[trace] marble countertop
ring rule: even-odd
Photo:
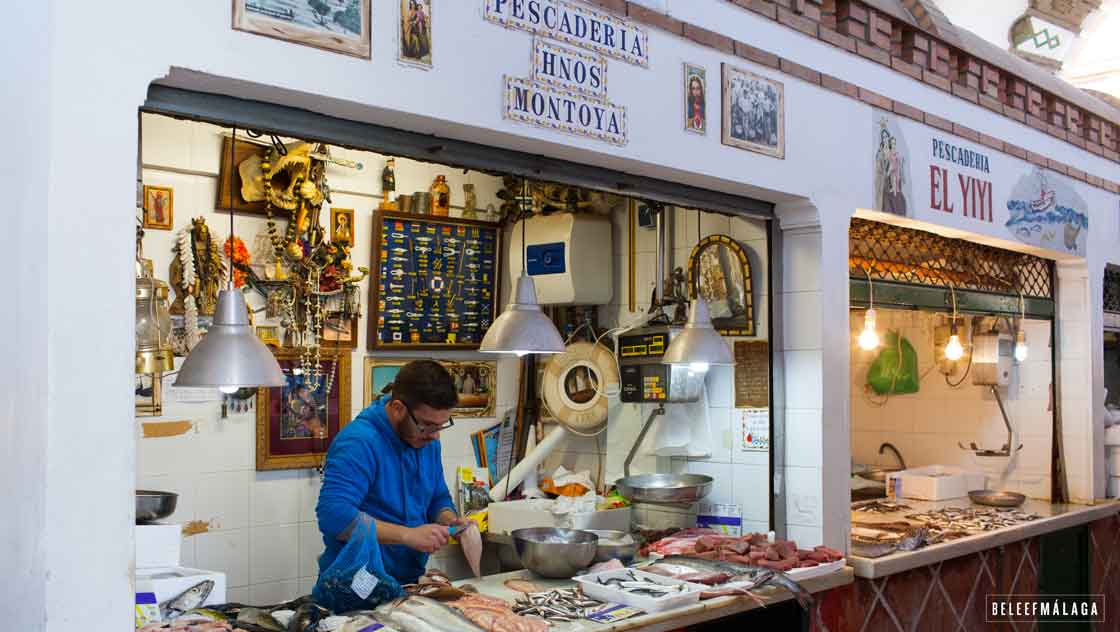
[[[877,558],[866,558],[854,555],[848,555],[848,563],[854,570],[855,576],[869,579],[882,577],[989,549],[1006,544],[1092,522],[1120,511],[1120,501],[1102,501],[1094,505],[1058,504],[1028,499],[1018,510],[1040,516],[1036,520],[977,534],[946,542],[927,546],[915,551],[901,551]],[[971,503],[966,497],[936,502],[902,499],[896,500],[912,508],[890,514],[869,514],[852,512],[852,519],[868,527],[868,523],[904,521],[906,515],[950,507],[981,507]]]
[[[758,608],[759,604],[747,597],[722,597],[703,601],[684,607],[657,613],[645,614],[611,624],[600,624],[587,621],[554,624],[553,629],[559,632],[619,632],[627,630],[640,630],[652,632],[675,630],[682,627],[723,618]],[[545,590],[574,587],[576,582],[569,580],[552,580],[539,578],[526,569],[454,582],[458,585],[471,584],[482,594],[499,598],[512,602],[522,595],[505,587],[505,582],[511,579],[526,579]],[[812,594],[849,584],[853,581],[852,568],[846,567],[827,576],[804,580],[801,585]],[[766,588],[759,591],[760,599],[768,605],[793,599],[788,592],[774,588]]]

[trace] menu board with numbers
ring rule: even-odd
[[[387,212],[376,213],[373,229],[372,277],[370,285],[370,315],[367,347],[371,350],[398,349],[476,349],[496,315],[499,241],[499,226],[487,222]]]

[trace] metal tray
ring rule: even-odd
[[[695,502],[709,495],[713,485],[713,477],[696,474],[642,474],[629,476],[618,480],[616,485],[620,494],[625,498],[633,502],[656,503],[666,504]]]
[[[1023,494],[1007,491],[981,490],[974,490],[968,492],[969,497],[972,502],[982,505],[998,507],[1017,507],[1021,505],[1025,502],[1026,498]]]

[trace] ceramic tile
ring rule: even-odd
[[[822,338],[823,334],[820,291],[806,291],[804,292],[789,292],[781,294],[783,321],[783,345],[786,350],[813,350],[822,348]],[[829,324],[830,334],[833,334],[834,327]]]
[[[786,411],[787,435],[786,453],[788,466],[819,467],[822,462],[822,420],[823,411],[817,410],[795,409],[791,408]]]
[[[185,536],[181,538],[180,557],[179,565],[183,567],[192,568],[198,568],[197,549],[195,536]]]
[[[299,480],[299,515],[298,520],[301,522],[312,522],[316,521],[316,507],[321,484],[320,476],[317,472],[312,470],[307,472],[306,476]]]
[[[296,471],[281,471],[277,472],[257,472],[251,483],[251,496],[252,504],[251,521],[253,525],[285,525],[299,522],[301,511],[300,501],[301,497],[300,489],[301,485],[300,473]]]
[[[731,229],[731,218],[725,214],[701,212],[701,217],[700,232],[705,237],[716,234],[730,235]],[[695,236],[691,241],[685,243],[695,243]]]
[[[237,472],[221,472],[206,474],[199,474],[196,479],[196,489],[195,514],[198,519],[209,523],[211,530],[241,529],[249,526],[250,501],[249,492],[251,474],[248,470]]]
[[[299,526],[299,571],[302,576],[317,576],[319,571],[318,559],[325,549],[322,537],[315,523],[304,523]]]
[[[189,152],[183,149],[190,147],[193,127],[171,118],[152,114],[143,114],[142,119],[143,128],[141,152],[145,166],[158,167],[189,168]]]
[[[148,476],[167,474],[192,473],[196,472],[196,456],[199,444],[198,435],[193,429],[184,434],[172,437],[140,438],[137,444],[137,473]]]
[[[309,595],[311,594],[318,579],[317,575],[300,578],[299,581],[299,592],[300,596]]]
[[[254,584],[294,579],[300,576],[299,542],[300,532],[300,525],[258,527],[254,529],[251,544],[250,582]]]
[[[642,303],[648,302],[650,296],[655,287],[656,279],[656,256],[651,252],[640,252],[637,256],[636,281],[636,299]]]
[[[735,464],[732,471],[734,476],[733,491],[736,504],[741,505],[743,519],[760,522],[768,522],[770,517],[769,496],[769,468],[760,466]]]
[[[251,598],[250,595],[250,590],[248,586],[243,586],[241,587],[227,588],[226,592],[227,600],[231,603],[249,603]]]
[[[743,217],[736,217],[730,218],[730,224],[731,236],[736,240],[740,242],[753,241],[765,241],[768,237],[765,223],[761,221]]]
[[[821,249],[819,233],[786,235],[782,245],[782,272],[783,292],[816,291],[820,289],[820,275]]]
[[[737,434],[733,428],[732,415],[732,409],[726,408],[711,408],[708,412],[711,425],[711,455],[707,460],[719,463],[733,463],[732,451],[736,448],[735,438]]]
[[[752,521],[744,519],[742,525],[742,534],[755,533],[766,533],[770,531],[770,525],[769,521]]]
[[[635,232],[635,251],[638,253],[654,253],[657,248],[657,232],[655,228],[645,228],[638,226]]]
[[[786,505],[787,523],[807,526],[821,526],[821,472],[819,467],[808,468],[786,466],[785,471],[787,482]]]
[[[730,504],[735,502],[734,475],[733,466],[729,464],[694,461],[690,461],[688,468],[689,473],[706,475],[711,476],[714,480],[712,491],[704,501],[717,504]]]
[[[822,353],[818,351],[787,351],[784,353],[786,401],[787,406],[803,408],[822,408],[822,374],[823,368]]]
[[[255,430],[255,415],[248,414],[233,416],[227,420],[215,419],[206,419],[198,423],[197,449],[194,454],[198,460],[196,465],[197,471],[211,472],[226,471],[239,471],[252,469],[255,465],[251,460]]]
[[[710,368],[706,378],[707,382],[708,404],[713,407],[727,408],[734,405],[734,367],[715,366]]]
[[[293,600],[301,596],[301,582],[297,579],[283,581],[262,583],[254,583],[250,588],[251,603],[258,604],[275,604]]]
[[[787,528],[786,538],[794,541],[798,544],[799,548],[812,548],[819,545],[824,541],[823,534],[823,529],[820,527],[806,526],[790,524]]]
[[[250,557],[250,539],[256,540],[258,536],[247,529],[229,531],[209,532],[193,536],[196,548],[196,563],[198,568],[224,572],[227,576],[227,585],[236,586],[244,586],[250,583],[249,563]]]

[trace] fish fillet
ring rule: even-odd
[[[482,544],[481,535],[477,524],[472,521],[467,527],[457,534],[460,543],[465,557],[475,577],[481,577],[481,568]]]

